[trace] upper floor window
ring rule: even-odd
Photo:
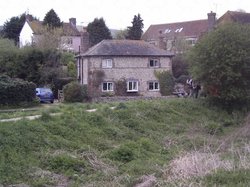
[[[103,59],[102,62],[102,68],[112,68],[113,67],[113,63],[112,59]]]
[[[73,44],[73,39],[71,38],[67,38],[67,44]]]
[[[138,92],[138,81],[136,80],[131,80],[127,81],[127,92]]]
[[[148,84],[148,90],[154,91],[158,91],[159,89],[159,82],[157,81],[149,81]]]
[[[103,82],[102,85],[102,91],[104,92],[113,91],[113,82]]]
[[[150,59],[149,62],[149,67],[160,67],[159,59]]]

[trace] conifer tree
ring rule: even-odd
[[[112,39],[111,33],[108,27],[107,27],[103,18],[97,19],[99,18],[95,18],[93,22],[89,23],[87,27],[87,31],[89,34],[90,47],[100,42],[105,39]]]
[[[128,39],[135,40],[140,40],[143,32],[143,30],[142,30],[144,26],[143,21],[139,13],[137,16],[135,15],[132,22],[130,23],[132,23],[132,27],[128,27],[128,34],[126,38]]]
[[[61,23],[60,19],[56,13],[52,8],[45,16],[43,21],[43,25],[46,25],[51,28],[61,27],[62,25],[62,21]]]

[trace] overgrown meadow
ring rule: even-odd
[[[149,182],[156,186],[187,186],[191,184],[195,186],[214,186],[218,185],[233,186],[249,184],[250,178],[250,143],[249,120],[243,112],[234,112],[230,114],[218,108],[210,106],[203,100],[185,99],[171,99],[167,100],[160,99],[148,101],[137,101],[121,103],[97,104],[85,104],[81,103],[71,104],[61,104],[46,110],[42,109],[33,113],[36,114],[41,113],[41,118],[34,120],[23,119],[15,122],[0,122],[0,185],[25,184],[31,186],[132,186]],[[13,114],[0,113],[0,119],[16,117],[19,113]],[[59,113],[55,116],[51,116],[52,113]]]

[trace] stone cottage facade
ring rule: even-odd
[[[77,57],[78,70],[79,82],[84,85],[87,85],[92,95],[96,96],[109,95],[127,95],[160,96],[160,86],[155,74],[156,71],[171,71],[171,59],[173,54],[164,50],[155,47],[143,41],[127,40],[103,40],[103,41],[89,49],[87,52],[82,54]]]

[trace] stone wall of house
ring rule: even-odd
[[[89,71],[100,70],[104,71],[105,75],[102,81],[106,81],[115,82],[122,79],[129,79],[138,80],[139,82],[139,90],[138,95],[149,96],[156,97],[161,95],[159,91],[154,91],[148,90],[148,81],[157,81],[157,78],[155,76],[155,71],[171,71],[171,59],[167,57],[157,57],[160,61],[160,67],[149,67],[149,57],[112,57],[113,63],[113,67],[111,68],[102,68],[102,60],[106,58],[93,58],[93,57],[88,59],[88,67]]]

